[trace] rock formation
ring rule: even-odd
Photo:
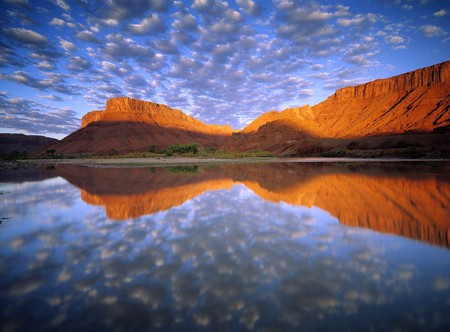
[[[81,129],[64,138],[60,143],[54,146],[58,153],[84,153],[107,154],[119,154],[136,151],[147,151],[152,144],[158,149],[162,149],[171,144],[189,143],[196,142],[206,146],[218,146],[223,145],[227,137],[231,136],[232,130],[230,126],[208,125],[187,115],[180,111],[161,104],[122,97],[108,100],[105,110],[88,112],[82,119]]]
[[[445,132],[450,125],[450,61],[442,63],[390,78],[377,80],[364,84],[338,90],[324,101],[312,107],[308,106],[287,109],[281,112],[272,111],[264,114],[256,119],[240,132],[233,134],[233,142],[230,147],[239,150],[259,148],[281,153],[287,150],[289,154],[305,149],[305,145],[318,145],[317,139],[335,139],[369,137],[418,133]]]

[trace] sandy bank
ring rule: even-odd
[[[269,163],[273,162],[294,163],[335,163],[384,162],[400,162],[404,163],[417,162],[450,162],[450,159],[415,159],[393,158],[314,158],[290,158],[262,157],[244,158],[228,159],[180,157],[162,157],[160,158],[109,158],[75,159],[32,159],[20,160],[13,162],[23,166],[30,165],[44,165],[67,164],[74,164],[95,167],[150,167],[165,166],[188,165],[212,164],[235,163]]]

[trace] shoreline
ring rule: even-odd
[[[162,157],[158,158],[111,158],[65,159],[26,159],[11,161],[0,161],[0,167],[4,168],[8,168],[16,166],[22,166],[45,165],[72,164],[91,167],[159,167],[183,165],[199,165],[233,163],[328,163],[356,163],[391,162],[395,163],[400,162],[406,163],[415,162],[450,162],[450,159],[418,159],[396,158],[356,158],[340,157],[336,158],[330,157],[315,157],[293,158],[265,157],[239,158],[224,159],[208,158],[182,157]]]

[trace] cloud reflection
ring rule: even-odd
[[[338,218],[341,223],[351,226],[368,228],[385,233],[391,233],[445,246],[450,246],[450,205],[450,179],[435,175],[449,173],[448,165],[442,164],[429,165],[427,169],[408,168],[394,164],[377,165],[351,164],[347,165],[286,163],[271,163],[266,165],[239,164],[197,168],[195,173],[181,174],[165,168],[134,168],[125,170],[118,168],[113,169],[82,167],[73,165],[59,165],[56,172],[73,184],[80,188],[82,199],[89,204],[104,206],[108,217],[114,219],[124,219],[137,217],[169,209],[179,205],[207,191],[224,189],[229,190],[233,185],[242,184],[265,200],[276,203],[283,202],[297,206],[318,207]],[[260,211],[259,216],[264,217],[264,211]],[[210,210],[205,217],[210,218]],[[221,209],[218,204],[215,210]]]
[[[33,199],[26,210],[18,209],[21,200],[9,202],[11,211],[16,211],[15,222],[0,227],[0,269],[5,272],[0,279],[0,329],[29,330],[35,328],[68,330],[98,329],[123,330],[254,330],[387,329],[411,330],[424,328],[438,330],[450,326],[448,310],[450,264],[448,250],[339,224],[335,218],[318,209],[270,202],[254,194],[244,182],[229,188],[204,192],[168,210],[120,222],[107,219],[102,208],[80,204],[79,195],[63,204],[55,204]],[[28,193],[43,197],[55,184],[52,180],[29,185]],[[71,193],[77,189],[58,180],[59,191]],[[46,211],[33,219],[27,211]],[[21,186],[13,187],[10,194],[17,194]],[[278,192],[285,192],[287,188],[280,184]],[[184,181],[201,181],[194,177]],[[259,185],[267,187],[261,179]],[[20,245],[12,245],[20,239]]]

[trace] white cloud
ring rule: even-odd
[[[311,69],[316,71],[320,70],[324,68],[324,66],[320,64],[315,64],[310,66]]]
[[[104,25],[111,27],[117,27],[119,24],[118,20],[112,18],[108,18],[108,19],[101,20],[101,23]]]
[[[62,9],[66,11],[69,11],[70,10],[70,6],[64,1],[66,0],[55,0],[56,5],[60,7]]]
[[[47,61],[42,61],[37,64],[37,68],[44,70],[50,70],[55,68],[55,66]]]
[[[385,38],[385,42],[390,44],[394,44],[395,45],[403,43],[405,41],[404,38],[403,38],[399,36],[389,36]]]
[[[236,0],[236,3],[239,5],[241,10],[250,14],[255,15],[259,13],[260,9],[259,5],[254,1],[250,0]]]
[[[50,25],[59,26],[63,26],[65,25],[65,21],[57,18],[53,18],[51,22],[49,23]]]
[[[39,46],[43,45],[48,43],[48,39],[44,36],[34,31],[22,28],[10,28],[6,29],[3,29],[6,35],[22,43],[30,45]]]
[[[128,26],[128,30],[133,34],[137,35],[141,35],[152,32],[162,32],[164,29],[164,25],[158,14],[155,13],[143,19],[140,23],[136,24],[129,24]]]
[[[77,49],[75,45],[71,42],[63,39],[61,38],[59,38],[60,42],[60,44],[66,52],[72,52],[76,50]]]
[[[77,38],[83,41],[88,42],[99,44],[103,43],[102,42],[92,31],[88,30],[83,30],[76,35]]]
[[[434,16],[439,17],[443,17],[447,15],[448,13],[448,11],[444,9],[442,9],[438,11],[433,14]]]
[[[420,28],[426,37],[436,37],[445,35],[446,33],[443,29],[437,26],[428,24],[429,25],[422,25]]]

